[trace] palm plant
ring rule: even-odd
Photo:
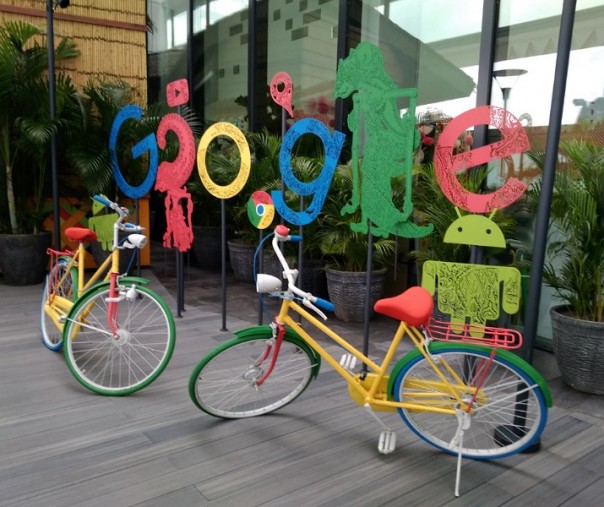
[[[44,199],[48,192],[48,161],[50,157],[51,136],[55,130],[64,133],[60,138],[71,137],[69,129],[72,119],[78,115],[77,104],[74,99],[78,93],[69,76],[58,75],[55,88],[56,114],[55,120],[51,121],[48,112],[48,104],[32,99],[40,96],[47,97],[49,93],[48,84],[45,80],[39,79],[27,83],[23,88],[24,96],[31,98],[21,111],[21,115],[16,121],[16,125],[20,130],[24,140],[29,148],[22,153],[22,160],[27,163],[23,165],[33,169],[30,173],[31,179],[22,182],[30,189],[30,206],[27,213],[23,217],[21,221],[28,229],[36,233],[39,225],[48,213],[44,206]],[[28,192],[25,188],[20,193],[24,195]]]
[[[37,38],[44,34],[43,30],[30,23],[8,21],[0,29],[0,163],[6,181],[2,205],[6,207],[8,223],[3,226],[12,233],[20,233],[30,228],[24,221],[31,213],[18,213],[18,210],[27,210],[26,200],[31,196],[31,182],[38,181],[37,188],[42,191],[46,177],[46,171],[40,172],[43,158],[42,154],[49,142],[51,132],[57,132],[60,126],[60,120],[50,122],[48,110],[48,94],[44,77],[44,73],[48,68],[47,48],[39,43]],[[80,53],[69,39],[61,39],[55,50],[55,60],[61,60],[76,57]],[[71,90],[68,80],[59,75],[57,82],[58,119],[62,112],[61,90]],[[33,153],[38,162],[34,171],[28,162],[27,155]],[[40,217],[39,209],[34,209],[34,215]],[[34,200],[39,204],[42,198],[37,196]]]
[[[569,307],[576,318],[596,322],[604,322],[604,148],[581,140],[575,139],[561,143],[560,148],[562,164],[557,172],[550,211],[552,227],[548,249],[551,258],[556,260],[545,264],[543,275],[543,279],[554,291],[557,297]],[[537,183],[528,192],[532,203],[537,203],[541,193],[541,185]],[[542,169],[544,157],[542,153],[536,152],[529,155]]]

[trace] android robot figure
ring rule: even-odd
[[[422,286],[432,294],[437,293],[438,305],[441,312],[451,317],[451,331],[460,333],[464,324],[470,323],[470,334],[479,339],[484,334],[480,328],[486,324],[487,320],[495,320],[500,316],[500,307],[508,314],[515,314],[520,309],[521,275],[519,270],[513,267],[443,262],[439,261],[427,261],[423,266]],[[450,243],[505,248],[505,239],[500,229],[492,219],[493,212],[489,217],[476,214],[461,216],[450,225],[443,240]]]

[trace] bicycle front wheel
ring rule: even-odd
[[[312,379],[317,362],[314,355],[303,341],[286,335],[283,340],[277,361],[272,372],[259,387],[255,382],[261,378],[271,362],[271,352],[267,356],[270,334],[264,336],[257,335],[231,339],[217,347],[201,360],[192,372],[189,383],[189,394],[196,407],[211,415],[224,418],[242,418],[268,414],[290,403],[304,391]]]
[[[433,347],[430,355],[448,382],[443,381],[422,354],[411,361],[399,372],[394,385],[394,396],[397,401],[434,408],[454,409],[456,401],[450,390],[451,386],[458,393],[465,404],[471,404],[469,427],[464,430],[461,450],[464,457],[476,459],[502,458],[522,451],[538,439],[546,423],[547,409],[542,390],[526,372],[516,365],[496,356],[491,358],[488,350],[456,348],[452,347],[440,348]],[[418,436],[435,447],[452,454],[458,454],[459,448],[455,439],[458,429],[458,421],[456,415],[432,412],[415,407],[410,409],[398,408],[399,412],[406,423]]]
[[[70,371],[83,386],[98,394],[119,396],[133,393],[147,386],[159,376],[170,360],[175,345],[175,328],[172,314],[163,300],[146,286],[139,286],[122,294],[123,299],[117,303],[117,315],[112,319],[108,299],[110,295],[109,287],[104,285],[79,299],[68,317],[64,335],[64,355]]]
[[[69,300],[74,300],[77,292],[76,272],[75,268],[68,271],[68,262],[63,259],[59,259],[52,267],[46,279],[43,291],[41,306],[41,338],[44,345],[50,350],[57,351],[63,346],[62,335],[64,325],[62,322],[57,326],[50,314],[54,315],[57,320],[66,317],[67,311],[59,303],[55,296]]]

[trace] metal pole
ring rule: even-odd
[[[543,270],[549,223],[551,200],[555,179],[564,100],[576,4],[576,0],[564,0],[562,13],[551,106],[544,164],[544,168],[541,185],[541,194],[536,217],[535,237],[532,255],[532,264],[528,292],[530,296],[527,302],[523,347],[520,352],[525,361],[532,362],[533,356],[534,341],[537,329]]]
[[[53,0],[47,0],[47,34],[48,68],[49,100],[49,112],[51,123],[54,123],[56,116],[56,99],[55,76],[54,45],[54,11]],[[51,130],[50,149],[53,216],[53,233],[55,249],[61,250],[61,236],[58,185],[56,134],[53,126]]]
[[[339,0],[337,35],[337,47],[336,66],[340,59],[346,58],[347,53],[348,19],[348,0]],[[343,99],[337,99],[335,102],[335,129],[341,132],[345,132],[345,107]]]
[[[257,52],[256,29],[256,0],[249,0],[248,5],[248,90],[248,127],[251,132],[255,132],[257,128],[257,117],[256,108],[257,104],[256,91],[256,74]]]
[[[221,291],[222,313],[222,326],[221,331],[227,331],[226,317],[227,307],[227,292],[226,269],[226,250],[227,246],[226,231],[226,204],[225,199],[221,199]]]
[[[368,229],[367,234],[368,243],[367,248],[367,261],[366,284],[366,288],[364,308],[363,344],[363,353],[367,358],[369,354],[369,324],[371,309],[371,288],[373,264],[373,236],[371,230],[371,221],[368,219],[367,224]],[[368,370],[367,364],[363,363],[362,371],[365,375]]]
[[[479,59],[479,69],[476,93],[476,106],[487,105],[491,104],[492,82],[493,79],[492,74],[494,65],[495,53],[495,44],[498,21],[499,5],[499,0],[493,1],[485,1],[483,9],[480,50]],[[488,138],[488,125],[477,125],[474,129],[474,139],[473,148],[481,147],[487,144]]]

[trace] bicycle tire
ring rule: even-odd
[[[271,413],[290,403],[304,391],[314,377],[317,367],[317,359],[309,347],[299,338],[286,335],[283,340],[277,361],[273,371],[261,386],[257,387],[253,382],[260,378],[270,363],[270,355],[262,366],[254,366],[258,359],[263,355],[267,347],[267,341],[272,337],[266,326],[261,332],[231,339],[216,347],[199,362],[192,372],[189,382],[189,394],[194,404],[203,411],[212,416],[230,419],[252,417]]]
[[[155,292],[142,285],[136,286],[134,293],[119,302],[117,323],[119,328],[115,337],[111,331],[108,321],[109,304],[106,300],[110,292],[107,283],[81,296],[68,316],[64,334],[64,356],[70,372],[83,386],[98,394],[113,396],[129,395],[147,386],[157,378],[167,365],[172,355],[175,343],[175,328],[173,316],[166,304]],[[127,288],[121,291],[124,296]]]
[[[476,412],[472,414],[470,426],[463,434],[462,456],[473,459],[490,459],[501,458],[521,452],[536,442],[544,429],[547,419],[547,406],[543,392],[532,377],[519,366],[497,356],[493,358],[478,393],[470,384],[479,378],[481,365],[485,365],[489,358],[490,349],[466,348],[449,345],[431,349],[431,357],[439,366],[446,362],[466,384],[467,388],[462,391],[462,399],[468,403],[476,392]],[[402,368],[395,379],[393,392],[394,400],[421,404],[428,403],[432,406],[438,405],[451,408],[453,397],[446,389],[445,385],[423,355],[418,355]],[[458,455],[458,447],[451,444],[458,428],[456,415],[435,413],[416,409],[398,408],[398,412],[411,430],[423,440],[447,453]],[[428,392],[432,397],[429,401],[422,401],[421,395]],[[444,372],[446,379],[455,384],[450,373]],[[530,387],[524,396],[517,392]],[[523,411],[527,414],[522,424]]]
[[[41,338],[43,343],[49,350],[58,351],[62,348],[63,344],[62,334],[64,325],[57,327],[52,319],[45,310],[46,305],[49,300],[49,294],[55,294],[72,301],[76,299],[77,295],[77,277],[76,270],[72,268],[58,288],[54,286],[60,281],[67,270],[68,262],[64,259],[59,259],[52,267],[46,279],[43,291],[41,306]],[[53,306],[51,309],[66,317],[65,312],[57,306]]]

